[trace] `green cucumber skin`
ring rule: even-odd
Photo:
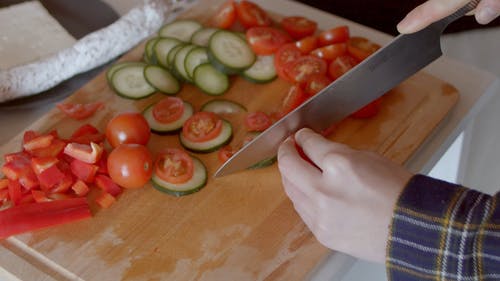
[[[276,156],[266,159],[260,161],[247,168],[247,169],[251,170],[255,169],[259,169],[267,167],[273,165],[277,160],[277,156]]]
[[[220,148],[232,141],[233,135],[233,131],[232,126],[229,121],[224,120],[222,121],[227,124],[222,126],[228,126],[230,131],[230,136],[222,142],[206,149],[199,149],[188,146],[183,140],[182,134],[183,133],[179,134],[179,140],[181,145],[187,150],[196,153],[204,153],[202,154],[210,153],[216,151]]]
[[[213,112],[217,114],[223,114],[227,112],[216,111],[218,110],[212,110],[212,107],[220,107],[220,108],[229,106],[229,104],[233,107],[238,109],[237,111],[231,112],[229,113],[237,113],[241,112],[242,113],[247,112],[247,108],[242,105],[236,102],[229,100],[221,98],[217,99],[211,100],[201,106],[201,111],[206,111]]]
[[[246,69],[244,68],[231,68],[218,61],[218,60],[212,53],[209,48],[208,53],[208,58],[211,64],[219,71],[228,75],[238,74]]]
[[[220,96],[227,92],[227,91],[230,87],[230,78],[225,73],[221,72],[214,67],[213,66],[213,65],[209,63],[204,63],[206,64],[202,64],[195,68],[194,72],[194,76],[193,83],[204,93],[211,96]],[[204,71],[202,70],[208,68],[206,67],[212,68],[209,70],[214,70],[219,73],[217,74],[221,75],[224,80],[224,81],[221,82],[226,86],[223,90],[219,92],[215,92],[210,90],[202,83],[200,83],[199,79],[195,78],[199,76],[195,74],[199,73],[199,71]]]
[[[152,87],[154,90],[150,93],[149,94],[138,97],[133,97],[123,93],[117,89],[115,87],[113,82],[109,83],[117,95],[123,98],[129,99],[132,100],[139,100],[147,98],[151,96],[156,93],[156,89],[155,89]],[[111,76],[111,80],[113,80],[113,78],[116,74],[121,68],[120,68]],[[148,83],[147,81],[144,82]],[[126,65],[125,67],[127,67]],[[144,74],[144,71],[143,72]]]
[[[269,79],[262,79],[264,80],[259,79],[255,79],[248,76],[243,73],[241,73],[241,76],[248,81],[257,84],[264,84],[269,83],[273,81],[278,77],[276,76],[275,76]]]
[[[178,197],[179,197],[187,195],[192,194],[199,191],[205,187],[207,183],[208,179],[208,173],[206,167],[202,161],[199,158],[191,156],[194,162],[195,161],[201,166],[199,166],[203,171],[203,181],[199,184],[188,190],[181,191],[177,190],[170,189],[166,186],[163,185],[158,182],[155,181],[155,175],[151,178],[151,182],[153,187],[157,190],[164,193]],[[195,166],[197,165],[196,163]]]

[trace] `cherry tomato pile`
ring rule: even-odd
[[[267,13],[255,3],[248,1],[235,2],[231,0],[223,4],[214,18],[213,25],[217,27],[229,29],[235,27],[238,22],[247,29],[246,34],[247,40],[255,53],[259,55],[274,55],[275,69],[280,78],[294,84],[283,101],[282,109],[277,116],[283,116],[341,76],[381,47],[365,38],[351,36],[347,26],[337,26],[321,32],[317,30],[317,23],[313,20],[300,16],[289,16],[284,18],[278,23],[274,23]],[[370,118],[377,114],[380,102],[378,99],[350,116],[357,118]]]

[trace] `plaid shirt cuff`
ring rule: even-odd
[[[389,280],[402,280],[406,281],[421,280],[500,280],[500,209],[497,203],[500,195],[491,196],[454,184],[449,183],[421,175],[416,175],[410,181],[400,196],[395,210],[388,243],[386,265]]]

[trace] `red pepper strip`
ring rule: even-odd
[[[95,181],[96,185],[104,191],[112,195],[112,196],[116,196],[120,194],[122,190],[120,186],[119,186],[114,182],[108,176],[104,175],[98,175],[95,177]]]
[[[0,212],[0,240],[10,236],[47,227],[66,223],[91,217],[90,207],[85,197],[72,199],[58,200],[47,202],[33,203],[11,207]]]
[[[9,189],[9,195],[10,199],[14,205],[17,205],[19,202],[22,196],[22,190],[21,186],[19,182],[15,180],[9,180],[8,191]]]
[[[0,206],[2,206],[3,201],[7,200],[9,197],[9,190],[7,189],[3,189],[1,190],[0,191]]]
[[[10,181],[6,178],[2,178],[4,179],[0,179],[0,190],[5,189],[7,189],[9,182]]]
[[[24,151],[19,151],[21,152],[17,152],[6,154],[4,156],[5,163],[11,162],[16,160],[17,159],[24,159],[30,161],[31,157],[28,153]]]
[[[67,143],[60,139],[55,138],[57,139],[53,139],[50,145],[46,147],[42,148],[35,149],[31,151],[30,152],[31,155],[35,157],[58,157],[63,151]]]
[[[49,147],[51,143],[54,138],[54,136],[50,134],[39,136],[38,136],[30,140],[23,144],[23,148],[28,151],[32,151],[36,149]]]
[[[86,163],[77,159],[74,159],[71,163],[71,170],[72,174],[76,176],[78,179],[82,180],[87,183],[92,183],[99,168],[99,166],[91,164]]]
[[[102,154],[103,148],[99,145],[95,143],[90,143],[90,145],[74,143],[69,143],[64,149],[64,153],[74,158],[89,164],[93,164],[97,162],[100,158]]]

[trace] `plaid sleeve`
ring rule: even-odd
[[[386,264],[387,268],[388,280],[400,281],[433,280],[461,280],[465,281],[474,280],[500,280],[500,208],[498,202],[500,198],[500,193],[491,196],[460,186],[421,175],[416,175],[410,181],[400,196],[395,210],[388,242]]]

